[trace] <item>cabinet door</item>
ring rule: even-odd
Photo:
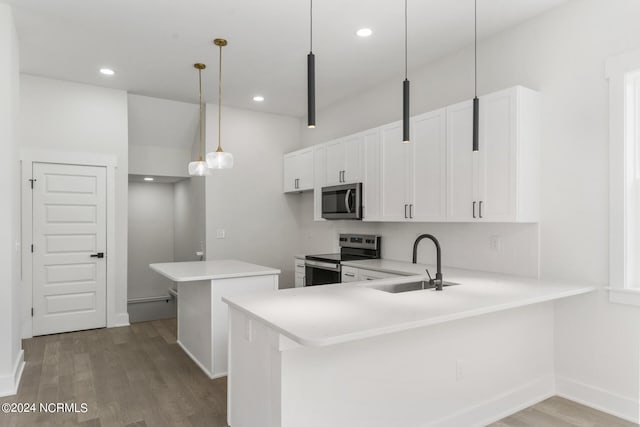
[[[412,205],[411,214],[413,220],[420,221],[443,221],[446,216],[446,110],[443,109],[421,115],[413,119],[412,155],[410,160],[412,164],[412,179],[410,183]]]
[[[326,185],[338,185],[342,183],[342,173],[345,169],[345,154],[346,156],[344,140],[336,140],[326,144]]]
[[[321,206],[322,198],[322,187],[326,185],[326,178],[325,174],[326,170],[326,145],[319,145],[314,147],[314,153],[313,157],[314,165],[314,221],[326,221],[322,216]]]
[[[299,152],[297,156],[298,186],[298,190],[309,190],[313,189],[314,185],[314,168],[313,149],[311,148]]]
[[[343,182],[348,183],[355,183],[363,181],[363,159],[362,146],[363,134],[356,134],[358,135],[349,136],[342,140],[342,144],[344,144],[344,155],[345,157],[343,173]]]
[[[364,171],[363,176],[363,221],[376,221],[380,219],[381,211],[381,182],[380,169],[381,171],[380,156],[381,146],[380,129],[378,128],[364,133],[363,138],[364,163],[363,166]]]
[[[364,281],[369,281],[389,278],[398,277],[403,277],[401,275],[390,273],[368,270],[359,269],[359,280]]]
[[[487,221],[508,221],[515,220],[516,210],[516,109],[516,88],[489,94],[480,98],[479,177],[479,184],[478,203],[483,202],[479,209],[478,216]]]
[[[407,185],[409,173],[408,168],[408,152],[411,148],[411,144],[404,144],[402,141],[402,126],[401,122],[397,122],[381,128],[381,169],[380,173],[381,191],[381,220],[386,221],[403,221],[408,219],[408,208]]]
[[[473,136],[473,108],[472,101],[466,101],[446,108],[447,136],[447,209],[446,216],[448,221],[474,221],[474,215],[473,204],[477,186],[476,173],[474,163],[475,154],[472,150]]]
[[[291,192],[296,191],[295,185],[297,176],[297,166],[296,159],[294,154],[286,154],[284,157],[283,185],[283,192]]]
[[[360,280],[359,279],[358,269],[353,267],[343,266],[342,269],[341,275],[341,279],[342,283],[356,282]]]

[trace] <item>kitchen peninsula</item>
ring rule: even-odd
[[[268,293],[278,289],[278,278],[280,270],[235,260],[214,260],[210,261],[178,262],[150,264],[150,268],[178,284],[178,301],[177,305],[178,317],[177,343],[211,379],[227,375],[227,345],[228,323],[227,317],[228,309],[220,298],[235,296],[254,291],[264,291]]]
[[[424,270],[430,266],[383,260],[348,262],[351,267],[407,275],[404,277],[284,290],[277,293],[260,292],[222,298],[230,307],[228,424],[234,427],[353,426],[482,426],[554,394],[554,300],[592,292],[595,287],[457,269],[444,269],[444,280],[455,283],[438,292],[432,289],[398,292],[428,278]]]

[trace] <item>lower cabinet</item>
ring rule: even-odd
[[[356,282],[361,281],[366,281],[382,279],[396,277],[400,277],[404,275],[383,272],[371,270],[363,269],[356,268],[347,266],[342,266],[342,283]]]
[[[302,259],[296,258],[294,259],[295,263],[295,286],[296,288],[305,286],[305,261]]]

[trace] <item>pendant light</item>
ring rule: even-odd
[[[405,28],[404,40],[405,44],[405,78],[403,82],[403,143],[407,144],[411,142],[410,139],[410,83],[408,79],[408,29],[407,22],[408,18],[407,7],[407,0],[404,1],[405,10],[405,14],[404,16],[405,20],[404,24]]]
[[[218,95],[218,144],[216,152],[207,153],[206,160],[209,168],[214,169],[228,169],[233,168],[234,159],[232,153],[224,152],[221,145],[221,120],[222,80],[222,48],[228,44],[227,40],[216,38],[213,43],[219,47],[219,64]]]
[[[206,67],[206,65],[201,63],[194,64],[194,68],[198,70],[199,84],[199,144],[200,142],[199,161],[194,161],[189,163],[188,168],[189,175],[194,176],[202,176],[209,175],[210,171],[207,164],[203,158],[203,114],[202,91],[202,77],[201,79],[202,72]]]
[[[313,44],[313,0],[310,0],[310,51],[307,57],[307,86],[308,128],[316,128],[315,113],[315,57],[312,50]]]
[[[477,96],[477,0],[474,0],[474,88],[473,111],[473,139],[472,150],[475,152],[479,151],[479,100]]]

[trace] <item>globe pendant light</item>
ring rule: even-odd
[[[188,168],[189,175],[194,176],[202,176],[209,175],[210,171],[207,164],[203,159],[203,120],[202,85],[202,80],[201,78],[202,70],[206,68],[206,64],[197,63],[193,66],[198,70],[199,82],[199,143],[200,141],[199,161],[194,161],[189,163]]]
[[[408,17],[407,10],[407,0],[404,1],[405,8],[405,75],[405,79],[403,82],[403,143],[407,144],[411,142],[410,139],[410,82],[407,77],[408,75],[408,51],[407,18]]]
[[[313,42],[313,0],[310,0],[310,51],[307,57],[307,85],[308,93],[307,91],[308,111],[308,128],[316,128],[315,113],[315,57],[312,50]]]
[[[477,0],[474,0],[474,88],[473,111],[473,137],[472,150],[475,152],[479,151],[479,100],[477,96]]]
[[[233,168],[234,161],[232,153],[224,152],[221,145],[221,106],[222,92],[221,88],[222,78],[222,48],[228,44],[226,39],[214,39],[214,44],[219,47],[219,59],[218,100],[218,145],[216,151],[208,153],[206,157],[206,161],[209,168],[214,169],[228,169]]]

